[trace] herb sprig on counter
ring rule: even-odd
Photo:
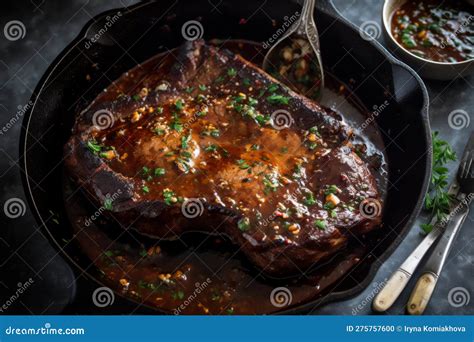
[[[431,211],[432,215],[435,215],[437,221],[443,220],[449,213],[450,206],[453,198],[448,192],[448,170],[446,166],[450,161],[456,161],[456,155],[449,143],[443,140],[438,137],[438,132],[433,132],[432,136],[433,144],[433,163],[430,189],[425,198],[425,209]],[[433,224],[422,224],[421,227],[425,233],[429,233],[433,228]]]

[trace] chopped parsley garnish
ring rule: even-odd
[[[433,141],[433,148],[432,152],[433,156],[433,162],[430,191],[425,198],[425,209],[431,211],[438,221],[444,220],[449,212],[453,197],[447,192],[448,182],[448,170],[445,165],[450,161],[456,161],[456,155],[449,144],[438,137],[438,132],[434,132],[432,135]],[[422,224],[421,227],[427,234],[431,231],[433,227],[431,224]]]
[[[177,160],[175,162],[178,168],[179,169],[185,173],[189,173],[191,169],[190,161],[190,157],[184,152],[180,154],[182,157],[177,158]]]
[[[188,87],[184,90],[188,93],[191,93],[194,89],[194,87]]]
[[[304,170],[304,169],[301,164],[297,164],[296,166],[295,164],[294,170],[292,176],[294,178],[301,178],[303,176]]]
[[[139,95],[133,95],[132,98],[134,101],[139,101],[141,99]]]
[[[180,291],[173,292],[172,294],[172,298],[175,300],[179,299],[183,299],[184,297],[184,292],[179,290]]]
[[[175,101],[175,106],[178,111],[179,111],[183,110],[184,106],[184,101],[181,99],[179,99]]]
[[[258,100],[255,99],[251,97],[249,97],[248,100],[248,104],[251,106],[256,106],[258,104]]]
[[[288,105],[289,103],[290,98],[282,95],[273,94],[267,97],[267,101],[271,103],[272,104],[281,104]]]
[[[183,129],[183,125],[180,120],[179,118],[175,117],[171,123],[170,124],[170,128],[178,132],[181,132]]]
[[[237,102],[242,102],[246,98],[245,94],[238,94],[238,95],[234,97],[234,101]]]
[[[148,186],[144,185],[143,187],[142,185],[142,191],[145,193],[149,193],[149,191],[150,191]]]
[[[268,92],[273,93],[279,89],[277,88],[279,88],[277,84],[272,84],[267,88]]]
[[[191,134],[187,134],[189,135],[182,136],[181,139],[181,146],[183,149],[187,149],[188,148],[188,144],[191,139]]]
[[[162,114],[164,109],[162,108],[164,107],[157,107],[155,110],[156,113],[161,114]]]
[[[204,136],[220,137],[220,133],[219,129],[208,129],[203,131],[200,133]]]
[[[155,133],[160,136],[165,134],[165,130],[163,129],[157,129],[156,128]]]
[[[177,202],[178,201],[176,196],[174,192],[168,189],[164,189],[163,191],[163,195],[165,203],[168,205],[172,205],[172,204]]]
[[[318,220],[314,221],[314,226],[319,229],[321,230],[325,230],[327,225],[325,220]]]
[[[202,94],[198,94],[195,99],[196,102],[198,103],[202,103],[206,101],[206,96]]]
[[[274,174],[268,174],[264,176],[263,181],[265,188],[264,190],[266,194],[271,191],[276,191],[278,187],[280,184],[277,178]]]
[[[260,125],[262,126],[269,122],[271,118],[269,115],[267,115],[257,114],[255,118],[256,122]]]
[[[341,190],[335,185],[330,185],[325,192],[325,195],[334,194],[338,193]]]
[[[245,78],[244,80],[243,78],[243,83],[245,86],[249,86],[251,85],[251,81],[247,78]]]
[[[310,206],[316,204],[316,199],[315,201],[314,194],[312,192],[308,192],[310,193],[307,193],[304,199],[304,203],[308,206]]]
[[[161,176],[165,175],[166,172],[164,168],[155,168],[154,171],[154,175],[157,176]]]
[[[206,85],[199,85],[199,89],[202,91],[208,90],[207,89]]]
[[[221,150],[224,157],[228,157],[230,154],[227,150],[221,147]]]
[[[88,147],[90,151],[96,154],[100,152],[102,148],[102,146],[98,144],[98,143],[93,140],[89,140],[87,143],[87,147]]]
[[[237,70],[236,72],[235,68],[229,68],[227,71],[227,75],[232,77],[237,75]]]
[[[158,289],[158,288],[154,283],[150,283],[142,280],[139,280],[138,285],[140,288],[153,290],[154,291]]]
[[[314,126],[310,128],[309,131],[311,133],[315,134],[319,136],[320,135],[318,129],[318,127],[316,126]]]
[[[240,159],[236,161],[237,165],[239,165],[239,168],[242,169],[249,169],[250,167],[250,166],[245,160],[241,159]]]
[[[113,200],[111,198],[107,197],[106,197],[104,201],[104,204],[103,205],[106,210],[112,210],[113,208]]]
[[[260,149],[260,145],[256,144],[253,144],[251,147],[251,149],[255,151],[255,150],[259,150]]]
[[[238,222],[238,227],[241,231],[245,231],[249,230],[250,226],[250,222],[249,218],[245,217],[243,218],[241,218]]]
[[[335,208],[337,206],[332,202],[326,202],[323,206],[324,209],[327,210],[331,210]]]
[[[113,148],[108,147],[105,151],[100,152],[99,155],[101,158],[112,159],[115,155],[114,148],[112,147]]]
[[[108,250],[103,253],[103,254],[108,257],[112,257],[114,256],[114,252],[112,250]]]
[[[220,295],[216,293],[212,293],[211,300],[214,301],[219,301],[221,297]]]
[[[205,147],[205,151],[208,152],[213,152],[217,150],[218,148],[218,146],[214,144],[210,144],[209,146]]]
[[[148,167],[144,166],[143,165],[141,172],[143,173],[141,174],[145,176],[149,174],[150,170]]]

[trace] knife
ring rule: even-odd
[[[383,312],[389,309],[393,304],[406,286],[423,257],[445,228],[446,224],[444,221],[436,222],[436,218],[433,218],[430,223],[434,225],[432,229],[419,244],[416,248],[399,267],[392,275],[375,298],[372,306],[375,311],[379,312]],[[458,181],[453,181],[448,191],[452,196],[457,196],[459,189]]]
[[[454,208],[452,208],[447,221],[447,227],[424,267],[421,275],[411,295],[407,305],[407,313],[414,315],[422,314],[426,308],[429,301],[434,290],[440,274],[450,251],[452,245],[469,212],[469,205],[474,195],[471,191],[474,178],[468,173],[470,169],[470,165],[466,166],[466,161],[472,162],[471,154],[474,154],[474,132],[470,138],[462,156],[460,169],[458,172],[458,180],[461,184],[459,193],[457,194]]]

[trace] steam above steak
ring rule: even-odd
[[[380,207],[373,213],[360,212],[367,202],[380,203],[375,180],[368,166],[353,150],[351,142],[352,130],[331,111],[295,93],[243,58],[230,52],[197,41],[187,43],[178,49],[176,59],[164,58],[152,75],[139,79],[126,90],[113,85],[78,117],[71,137],[65,147],[66,166],[73,179],[83,186],[89,196],[126,229],[135,229],[144,235],[171,240],[190,230],[226,235],[255,266],[265,273],[276,275],[287,275],[306,271],[343,248],[351,237],[371,231],[381,224]],[[133,78],[133,69],[128,76]]]

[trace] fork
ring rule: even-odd
[[[470,203],[474,197],[474,133],[472,133],[465,151],[457,174],[457,178],[459,185],[459,192],[456,198],[456,204],[449,215],[446,229],[425,265],[412,293],[407,304],[407,311],[409,314],[416,315],[422,314],[426,308],[437,283],[438,279],[453,243],[469,212],[469,207]]]

